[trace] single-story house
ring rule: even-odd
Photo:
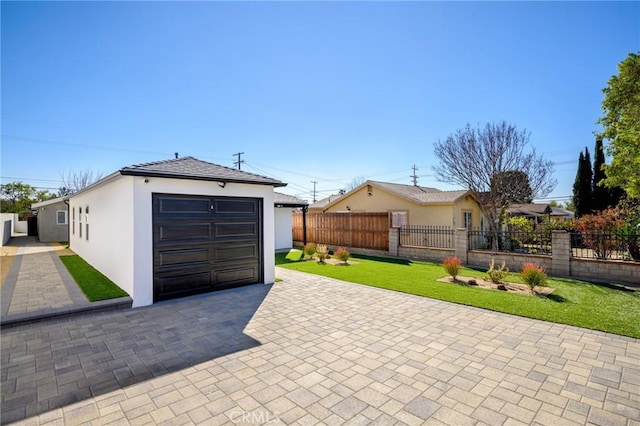
[[[68,214],[68,207],[65,196],[31,204],[31,208],[37,211],[36,217],[37,223],[37,233],[38,237],[41,242],[58,242],[67,241],[69,237]]]
[[[287,185],[281,181],[188,157],[124,167],[69,197],[70,248],[132,296],[134,307],[148,305],[158,301],[242,285],[275,282],[274,188]]]
[[[506,213],[510,216],[522,216],[530,219],[534,219],[538,222],[540,222],[546,217],[553,221],[573,219],[575,217],[574,213],[568,210],[556,207],[553,207],[548,204],[540,203],[530,203],[526,204],[512,204],[506,209]]]
[[[297,197],[277,192],[274,193],[275,221],[275,251],[285,251],[289,250],[293,247],[292,220],[293,209],[297,208],[306,209],[308,205],[307,202]]]
[[[460,227],[484,227],[484,216],[476,199],[469,190],[444,191],[434,188],[368,180],[345,194],[337,196],[332,196],[309,205],[309,212],[388,212],[390,216],[390,226],[413,225],[447,226],[455,228]]]

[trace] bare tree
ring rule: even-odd
[[[362,184],[367,180],[364,176],[358,176],[353,178],[351,182],[346,186],[346,192],[350,191],[356,188]]]
[[[88,170],[75,171],[70,169],[66,173],[61,171],[61,179],[64,185],[59,190],[59,195],[64,196],[75,193],[85,188],[98,180],[102,177],[102,173],[95,172],[92,170],[86,169]]]
[[[514,126],[503,121],[496,123],[487,123],[484,128],[472,128],[469,124],[450,135],[443,141],[438,141],[435,145],[435,154],[440,163],[434,167],[438,181],[458,184],[469,189],[478,200],[482,211],[488,219],[488,224],[492,237],[492,250],[498,250],[498,240],[499,220],[504,210],[510,203],[510,196],[505,196],[506,188],[495,182],[502,182],[506,176],[519,176],[518,181],[528,181],[532,198],[539,198],[548,195],[557,183],[553,176],[553,163],[536,154],[535,149],[526,150],[529,140],[529,133],[524,130],[519,132]]]

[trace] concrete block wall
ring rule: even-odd
[[[496,266],[500,266],[503,261],[505,262],[510,271],[517,272],[521,271],[523,263],[530,262],[540,264],[549,274],[554,275],[551,256],[541,255],[527,255],[512,253],[505,253],[501,252],[495,253],[488,251],[473,250],[468,252],[468,260],[466,265],[477,268],[488,269],[492,258],[495,260]]]
[[[640,262],[630,262],[610,260],[584,259],[572,258],[570,262],[570,276],[587,280],[622,282],[634,284],[640,284]]]
[[[457,255],[454,249],[448,249],[430,248],[407,246],[402,246],[398,248],[398,257],[419,260],[427,260],[437,262],[442,262],[445,258]]]
[[[499,264],[504,261],[510,270],[516,272],[520,271],[523,263],[528,262],[537,263],[544,267],[550,275],[560,277],[573,277],[588,280],[604,281],[640,284],[640,262],[629,262],[609,260],[585,259],[575,258],[571,256],[570,234],[564,231],[552,231],[552,255],[539,255],[498,252],[494,253],[482,250],[468,250],[468,237],[466,229],[456,229],[454,241],[454,249],[429,248],[399,245],[399,235],[397,228],[391,228],[389,234],[390,240],[389,255],[426,261],[441,262],[445,257],[454,256],[458,257],[464,265],[487,269],[492,258]]]

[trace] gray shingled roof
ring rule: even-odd
[[[277,205],[295,207],[300,207],[304,206],[308,204],[306,201],[294,196],[283,194],[278,192],[274,192],[274,204]]]
[[[332,203],[333,203],[343,196],[339,195],[337,195],[333,194],[329,196],[319,200],[309,205],[309,209],[312,210],[316,210],[323,209],[327,207]]]
[[[410,199],[417,203],[453,203],[454,201],[468,192],[467,190],[443,191],[435,188],[401,184],[384,182],[370,181],[368,183],[382,188],[388,191]]]
[[[123,175],[134,175],[154,177],[161,177],[198,180],[208,180],[224,182],[247,183],[253,184],[270,185],[277,187],[285,186],[287,184],[275,179],[242,171],[189,157],[180,158],[142,164],[134,165],[122,168],[119,172]]]

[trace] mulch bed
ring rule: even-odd
[[[462,285],[467,285],[487,289],[498,290],[498,284],[477,277],[457,276],[455,281],[449,276],[439,279],[436,281]],[[505,289],[500,291],[505,291],[513,293],[532,295],[529,286],[524,284],[507,282],[502,283]],[[542,295],[547,295],[552,293],[556,288],[551,287],[536,287],[533,294]],[[475,281],[476,284],[469,284],[469,281]]]

